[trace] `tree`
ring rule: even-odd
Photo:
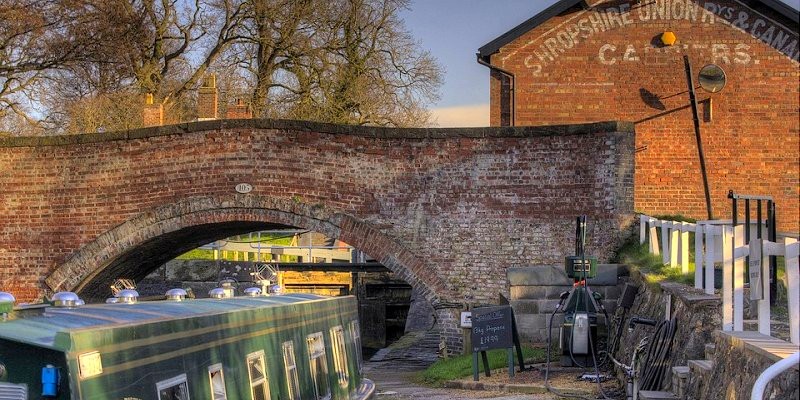
[[[331,122],[343,123],[409,126],[425,124],[430,119],[424,105],[438,97],[437,89],[441,83],[441,69],[428,51],[421,51],[406,30],[398,16],[399,11],[408,6],[407,0],[338,0],[337,9],[341,12],[335,21],[333,35],[327,46],[330,68],[322,81],[326,99],[327,119]]]
[[[0,5],[0,120],[6,117],[25,120],[32,124],[36,124],[35,118],[29,97],[33,88],[45,78],[47,73],[64,68],[87,59],[96,48],[96,42],[91,32],[87,32],[84,27],[93,24],[93,16],[86,13],[86,4],[80,0],[4,0]]]

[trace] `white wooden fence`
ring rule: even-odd
[[[714,263],[722,263],[723,280],[721,292],[722,302],[723,331],[743,331],[745,264],[746,257],[750,256],[750,298],[758,301],[758,332],[770,336],[769,256],[784,256],[788,285],[788,308],[790,320],[790,341],[795,344],[800,344],[800,282],[798,256],[800,252],[800,244],[795,238],[785,238],[779,243],[761,239],[751,239],[750,244],[745,243],[744,225],[731,226],[730,221],[702,221],[691,223],[660,220],[642,214],[640,222],[640,244],[648,242],[650,254],[661,255],[664,265],[679,267],[684,274],[689,273],[689,232],[695,232],[695,287],[703,290],[708,294],[714,294]],[[660,227],[661,232],[659,241],[657,232]]]

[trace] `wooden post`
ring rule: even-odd
[[[508,348],[507,352],[508,364],[508,369],[509,377],[512,378],[515,376],[514,367],[514,348],[512,347],[513,348]]]
[[[733,249],[733,229],[728,226],[722,226],[722,243],[723,265],[723,278],[721,294],[722,296],[722,331],[732,331],[733,329]]]
[[[695,239],[695,288],[699,289],[703,289],[704,254],[703,247],[703,235],[704,229],[702,225],[698,224],[694,225]]]
[[[659,255],[658,237],[657,233],[656,220],[652,218],[648,219],[649,241],[649,252],[654,255]]]
[[[478,356],[478,352],[473,352],[473,358],[472,362],[473,368],[473,380],[478,382],[479,378],[479,371]]]
[[[691,226],[691,224],[684,222],[681,223],[680,238],[680,260],[681,270],[682,274],[689,274],[689,233]]]
[[[784,238],[785,254],[785,261],[786,273],[788,282],[787,286],[788,308],[790,323],[790,339],[793,344],[800,345],[800,248],[800,244],[795,238]],[[770,279],[763,279],[768,282]]]
[[[486,351],[481,351],[481,356],[484,368],[485,376],[490,378],[491,374],[488,358],[487,353]]]
[[[663,265],[669,265],[670,249],[669,245],[670,243],[670,230],[669,230],[671,223],[667,221],[660,221],[661,225],[661,233],[662,259]]]
[[[750,278],[751,292],[757,289],[754,287],[757,285],[760,292],[760,297],[758,300],[758,329],[759,333],[769,336],[771,335],[770,316],[771,318],[770,302],[769,279],[769,274],[770,270],[768,260],[765,256],[763,250],[764,239],[758,239],[752,240],[755,244],[751,245],[750,260],[751,264],[757,261],[757,265],[750,265],[751,268],[759,270],[759,278],[757,282]]]
[[[733,300],[733,306],[734,314],[733,327],[734,331],[743,331],[743,312],[744,288],[745,262],[743,254],[735,255],[736,251],[740,249],[746,249],[745,244],[744,225],[738,225],[734,227],[734,264],[733,269],[734,277]]]
[[[705,283],[705,293],[713,295],[715,291],[715,252],[723,250],[717,246],[718,241],[717,238],[718,228],[712,225],[707,225],[704,227],[705,233],[705,273],[706,280]]]
[[[682,243],[681,239],[682,231],[681,233],[682,223],[670,221],[670,240],[669,247],[670,251],[669,260],[669,267],[677,267],[681,250],[680,246]]]
[[[640,215],[640,220],[639,241],[640,245],[645,243],[646,236],[647,230],[647,225],[649,218],[648,216],[644,215]]]

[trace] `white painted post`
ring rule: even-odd
[[[733,329],[738,332],[743,331],[743,324],[744,276],[745,262],[744,255],[736,256],[735,252],[741,248],[746,249],[745,245],[744,225],[738,225],[734,227],[734,264],[733,268],[734,278],[733,301],[734,319],[734,325]]]
[[[679,258],[681,269],[682,274],[688,274],[689,270],[689,231],[692,225],[686,222],[682,222],[680,232],[680,254]]]
[[[770,320],[771,316],[770,301],[770,274],[769,257],[763,251],[762,243],[764,243],[764,239],[752,239],[757,242],[753,247],[750,255],[751,265],[755,258],[761,259],[758,267],[760,267],[760,278],[758,284],[760,284],[761,297],[758,301],[758,332],[771,337],[771,331]],[[753,287],[754,283],[751,278],[751,291],[755,289]],[[758,254],[753,254],[754,251]]]
[[[790,339],[793,344],[800,345],[800,250],[800,244],[795,238],[784,238],[785,254],[785,265],[788,283],[787,293],[788,295],[788,307],[790,323]]]
[[[716,256],[715,252],[719,252],[722,254],[722,247],[716,245],[722,241],[717,239],[717,235],[721,233],[718,228],[711,225],[705,225],[705,269],[706,282],[705,285],[705,293],[713,295],[715,291],[715,262]]]
[[[670,257],[671,253],[669,243],[670,245],[670,230],[672,223],[669,221],[660,220],[661,228],[662,261],[663,265],[668,265],[670,261]]]
[[[644,215],[640,215],[640,220],[639,241],[640,245],[645,243],[646,236],[647,230],[647,225],[649,218],[648,216]]]
[[[704,232],[703,225],[697,224],[694,226],[695,238],[695,288],[699,289],[703,289],[703,267],[704,263],[703,256],[704,258],[703,243],[703,230]]]
[[[658,237],[657,235],[656,220],[652,218],[648,218],[649,234],[649,253],[655,255],[659,255]]]
[[[681,242],[680,240],[682,223],[678,222],[671,221],[670,240],[669,248],[670,248],[669,267],[675,267],[678,265],[680,252],[680,246]]]
[[[733,322],[733,233],[733,228],[728,226],[722,226],[722,243],[723,265],[722,299],[723,317],[722,325],[723,331],[732,331],[734,327]]]

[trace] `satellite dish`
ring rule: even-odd
[[[719,66],[715,64],[708,64],[701,68],[699,75],[699,84],[706,92],[715,93],[720,92],[724,87],[726,83],[726,75],[723,69]]]

